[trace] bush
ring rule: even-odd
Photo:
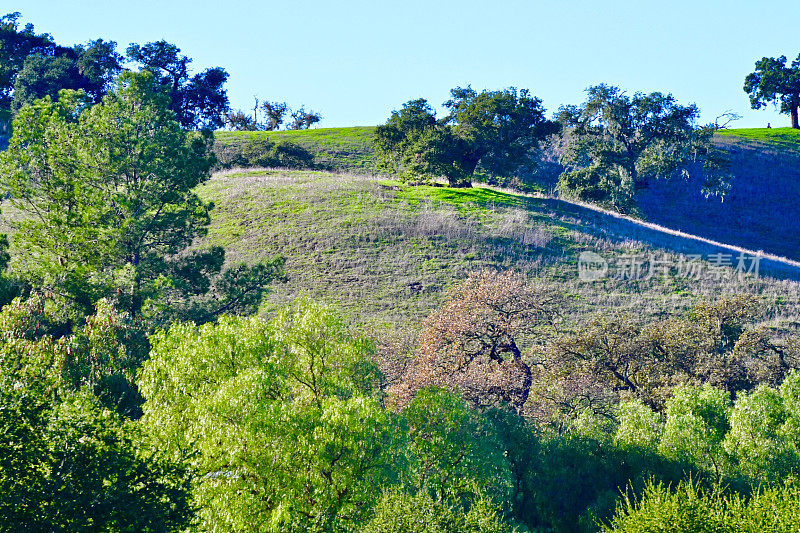
[[[217,158],[216,169],[227,169],[239,167],[277,167],[297,169],[305,169],[314,168],[314,156],[310,151],[303,147],[285,140],[274,142],[265,137],[257,137],[253,136],[229,143],[215,142],[214,151]]]
[[[362,531],[364,533],[383,533],[389,531],[400,533],[510,533],[516,530],[511,524],[503,521],[500,509],[491,501],[480,494],[464,502],[455,502],[447,500],[438,500],[423,490],[413,495],[396,489],[392,489],[384,493],[375,510],[375,515]]]
[[[673,489],[662,484],[649,483],[638,499],[627,493],[617,508],[617,514],[609,524],[603,526],[603,530],[630,533],[708,532],[712,533],[758,533],[765,532],[778,533],[800,530],[800,487],[794,478],[790,478],[782,485],[760,490],[747,499],[736,493],[727,494],[718,485],[707,491],[692,481],[681,482]]]

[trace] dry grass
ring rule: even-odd
[[[775,325],[792,327],[800,321],[800,285],[793,281],[765,277],[740,279],[729,272],[717,281],[712,275],[699,280],[679,277],[636,281],[612,279],[589,283],[577,279],[577,259],[580,251],[593,250],[613,261],[631,253],[667,255],[677,261],[676,253],[710,254],[720,250],[719,246],[664,232],[584,207],[544,198],[533,198],[498,191],[458,190],[439,187],[410,188],[364,176],[315,172],[262,170],[220,173],[199,190],[202,196],[217,203],[212,228],[204,244],[220,244],[228,248],[230,260],[251,262],[274,255],[285,255],[289,282],[275,288],[264,308],[265,312],[303,292],[342,308],[358,322],[386,328],[410,328],[441,304],[443,291],[472,271],[488,268],[512,269],[549,280],[569,296],[569,305],[563,308],[565,327],[580,316],[610,309],[626,310],[645,318],[683,311],[701,298],[743,292],[761,295]],[[771,273],[788,278],[799,276],[797,267],[778,265]]]

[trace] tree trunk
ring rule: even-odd
[[[793,106],[790,111],[791,115],[792,128],[795,129],[800,129],[800,124],[798,121],[798,106]]]

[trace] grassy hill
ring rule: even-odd
[[[245,143],[252,139],[261,138],[266,138],[273,141],[283,140],[297,144],[314,154],[316,163],[319,167],[324,168],[362,172],[371,172],[375,170],[375,163],[373,145],[374,127],[366,127],[334,128],[265,132],[216,132],[216,142],[223,145],[233,145]]]
[[[789,128],[733,129],[720,131],[715,138],[716,145],[729,153],[733,176],[732,189],[725,198],[707,198],[701,194],[702,183],[699,175],[690,180],[658,181],[640,195],[641,216],[648,221],[716,241],[800,260],[800,203],[793,200],[800,197],[800,131]],[[367,174],[375,172],[375,160],[372,148],[373,127],[332,128],[297,131],[263,132],[219,132],[216,139],[223,144],[243,143],[262,135],[274,141],[281,139],[297,143],[313,153],[318,168]],[[553,190],[555,182],[540,184],[542,190]]]
[[[216,203],[211,230],[204,243],[226,246],[231,261],[252,261],[276,255],[285,255],[289,282],[275,287],[266,304],[267,310],[300,294],[307,294],[342,308],[360,323],[400,326],[414,324],[440,304],[444,290],[472,271],[487,267],[512,268],[550,280],[571,296],[569,305],[564,310],[565,321],[577,315],[612,310],[627,310],[645,318],[687,308],[702,296],[747,292],[763,295],[765,306],[788,305],[782,325],[800,325],[800,284],[793,281],[767,278],[737,278],[729,268],[717,276],[707,272],[699,279],[676,275],[636,281],[617,279],[614,268],[634,255],[647,262],[651,254],[677,263],[679,254],[736,253],[687,238],[665,234],[625,220],[549,198],[535,198],[483,188],[409,187],[372,177],[352,174],[311,171],[245,170],[219,173],[199,189],[201,196]],[[594,251],[612,264],[611,278],[591,283],[578,278],[578,258],[582,251]],[[779,278],[798,278],[798,268],[764,261],[761,270]]]
[[[782,128],[750,128],[728,129],[720,130],[717,134],[717,138],[720,143],[731,144],[745,144],[760,150],[769,149],[784,151],[800,152],[800,130],[786,127]]]

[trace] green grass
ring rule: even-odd
[[[364,127],[334,128],[325,128],[302,130],[266,132],[230,132],[220,131],[215,133],[216,141],[222,144],[232,144],[245,142],[249,139],[261,138],[265,137],[273,141],[285,140],[301,146],[315,155],[315,163],[321,167],[340,170],[359,171],[375,171],[375,159],[373,149],[374,126]]]
[[[289,282],[275,286],[264,307],[265,313],[303,293],[341,308],[359,324],[391,325],[393,329],[412,327],[440,304],[445,290],[473,271],[488,268],[514,269],[548,280],[571,297],[563,320],[605,310],[626,310],[644,318],[684,309],[700,297],[750,291],[764,296],[767,307],[780,300],[789,303],[788,317],[800,316],[800,284],[762,279],[693,280],[675,277],[632,282],[611,279],[594,283],[578,281],[577,260],[581,251],[593,250],[612,260],[634,253],[712,253],[717,248],[635,226],[629,222],[561,202],[478,188],[411,187],[366,176],[326,172],[277,171],[241,171],[220,173],[198,190],[202,197],[215,202],[212,227],[202,245],[220,244],[228,250],[229,260],[251,262],[277,255],[285,256]]]
[[[800,130],[786,127],[782,128],[752,128],[724,129],[717,132],[717,135],[723,138],[737,141],[756,142],[774,149],[797,151],[800,150]]]

